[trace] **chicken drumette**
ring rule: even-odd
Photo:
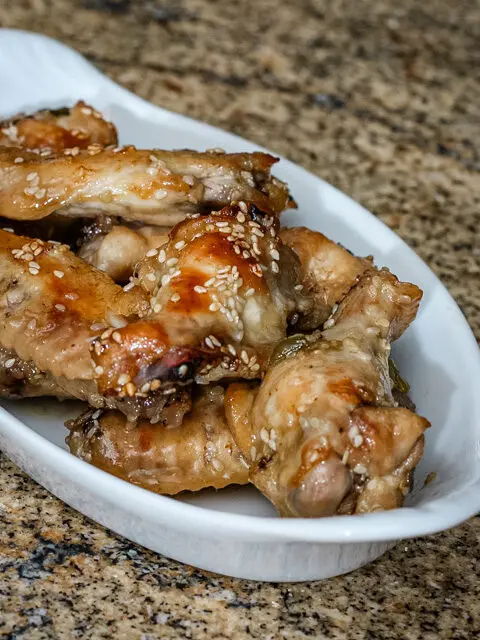
[[[430,423],[407,409],[398,407],[392,395],[389,362],[390,342],[400,336],[414,318],[422,293],[415,285],[399,282],[388,270],[372,270],[366,272],[326,322],[323,331],[309,336],[299,336],[277,350],[264,380],[258,389],[245,383],[235,384],[229,388],[225,402],[228,420],[238,446],[251,466],[250,480],[273,502],[282,515],[311,517],[331,515],[335,513],[357,513],[399,507],[409,487],[410,474],[420,459],[423,451],[423,433]]]

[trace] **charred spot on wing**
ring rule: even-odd
[[[263,210],[259,208],[259,206],[253,203],[249,203],[249,212],[251,217],[253,221],[263,225],[266,217],[271,216],[271,211],[267,210]]]
[[[144,368],[138,373],[134,379],[134,383],[138,386],[142,385],[153,380],[158,380],[163,383],[175,383],[186,384],[193,381],[197,371],[202,368],[206,361],[212,359],[213,354],[207,353],[197,349],[185,348],[173,348],[163,356],[160,360],[149,366]]]
[[[68,116],[70,113],[70,108],[68,107],[61,107],[61,108],[50,110],[49,111],[50,114],[56,117]]]

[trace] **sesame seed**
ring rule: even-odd
[[[213,335],[209,335],[210,339],[212,342],[216,347],[220,347],[221,346],[221,342],[216,338],[217,337]]]
[[[14,229],[9,227],[5,227],[4,226],[3,231],[11,233],[14,233]]]
[[[301,291],[303,289],[303,285],[302,284],[299,284],[295,285],[294,289],[297,291]]]
[[[218,228],[226,227],[230,225],[229,224],[227,221],[219,221],[215,223]]]
[[[5,368],[7,369],[12,367],[15,363],[15,358],[11,358],[7,360],[6,360],[4,364]]]
[[[156,191],[155,190],[154,197],[157,200],[161,200],[167,197],[168,193],[165,189],[160,189]]]
[[[158,257],[158,262],[161,263],[165,262],[166,258],[166,254],[165,250],[161,249],[159,252]]]
[[[37,172],[30,172],[26,177],[26,181],[30,182],[30,181],[34,180],[38,177],[39,177]]]
[[[170,300],[175,303],[179,301],[181,298],[181,296],[177,293],[176,293],[171,296]]]
[[[34,186],[36,187],[28,187],[23,190],[23,192],[27,195],[34,195],[37,193],[38,187]]]
[[[249,362],[249,357],[246,351],[244,350],[242,350],[240,356],[241,360],[246,364],[250,363]]]
[[[131,397],[135,395],[136,389],[135,385],[131,382],[129,382],[126,386],[126,391],[128,395],[129,396]]]
[[[128,323],[125,317],[116,314],[108,310],[107,315],[107,320],[112,327],[117,328],[121,328],[127,325]]]
[[[279,260],[280,259],[280,255],[277,249],[271,249],[270,253],[271,257],[275,260]]]
[[[27,328],[30,330],[34,330],[36,327],[36,319],[33,319],[28,323]]]
[[[269,441],[269,436],[268,431],[264,428],[262,428],[260,432],[260,437],[263,442],[268,443]]]
[[[175,249],[180,250],[182,250],[185,246],[186,244],[184,240],[178,242],[174,245]]]
[[[214,349],[214,345],[210,337],[207,336],[205,339],[205,343],[210,349]]]
[[[360,464],[358,464],[354,467],[353,471],[358,474],[362,474],[363,475],[367,473],[367,469],[364,465]]]
[[[216,303],[218,302],[214,302],[209,305],[209,310],[213,312],[218,311],[220,308],[220,304]]]
[[[360,435],[356,435],[353,440],[353,446],[356,448],[360,447],[362,445],[363,441],[363,437]]]
[[[31,275],[38,275],[39,271],[38,269],[29,268],[29,271]]]
[[[170,395],[175,393],[175,388],[168,388],[163,391],[163,395]]]
[[[151,387],[151,383],[150,382],[146,382],[140,389],[140,392],[143,393],[148,393]]]
[[[119,386],[123,386],[128,383],[130,382],[130,377],[128,374],[122,373],[118,378],[117,383]]]
[[[207,289],[205,287],[198,285],[197,284],[194,288],[194,291],[200,294],[208,292],[207,291]]]
[[[160,388],[161,386],[161,382],[158,380],[156,379],[152,381],[150,386],[152,391],[154,391]]]
[[[156,276],[155,273],[151,272],[145,276],[148,281],[150,281],[154,282],[156,280]]]
[[[250,288],[246,291],[245,296],[246,298],[250,297],[255,294],[255,290],[254,288]]]
[[[204,281],[204,285],[205,287],[209,287],[214,284],[215,280],[215,277],[211,278],[205,282]]]
[[[54,276],[60,279],[64,277],[64,271],[54,270],[53,275],[54,273]]]
[[[120,333],[116,331],[115,330],[112,334],[112,338],[116,343],[121,344],[122,344],[122,338]]]
[[[260,369],[260,365],[258,363],[254,363],[256,364],[251,365],[250,369],[254,372],[259,370]]]
[[[182,364],[178,369],[178,373],[180,377],[185,377],[187,374],[189,369],[187,364]]]
[[[66,308],[65,305],[61,304],[56,304],[55,307],[58,311],[63,312],[67,309]]]
[[[131,290],[135,287],[135,283],[133,282],[129,282],[128,284],[123,287],[123,291],[126,292],[130,291]]]
[[[335,324],[335,320],[332,318],[330,318],[326,320],[323,326],[323,329],[327,329],[333,327]]]
[[[170,283],[171,277],[167,274],[166,274],[162,276],[161,281],[161,285],[164,286],[168,285],[169,281]]]
[[[14,163],[16,163],[16,164],[24,162],[24,158],[20,157],[16,157],[18,158],[15,158]]]
[[[277,263],[276,262],[272,262],[271,267],[272,272],[275,273],[279,273],[279,268]]]
[[[101,375],[104,373],[104,368],[102,366],[98,365],[99,366],[96,366],[94,370],[96,374],[100,376]]]
[[[154,313],[159,313],[162,309],[162,305],[160,304],[156,304],[153,309]]]
[[[151,249],[145,254],[147,258],[148,257],[153,257],[157,255],[158,254],[158,250],[156,249]]]
[[[43,252],[43,248],[42,247],[38,247],[40,248],[35,249],[34,254],[35,257],[39,255]]]
[[[189,175],[184,175],[183,178],[184,182],[189,185],[192,186],[195,184],[195,179],[193,176]]]
[[[166,263],[167,266],[173,266],[177,264],[178,263],[178,259],[174,257],[173,257],[169,259],[168,259]]]
[[[231,344],[228,344],[227,347],[228,351],[232,354],[231,355],[235,356],[237,355],[235,347]]]

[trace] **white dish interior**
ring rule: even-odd
[[[287,520],[278,518],[269,503],[254,488],[236,488],[185,495],[175,499],[154,495],[105,474],[68,454],[63,421],[78,412],[78,403],[59,403],[53,400],[1,402],[7,411],[0,410],[0,445],[13,460],[56,495],[94,519],[133,540],[169,556],[200,567],[235,576],[267,580],[299,580],[327,577],[351,570],[380,555],[393,539],[430,533],[452,526],[480,510],[480,395],[477,390],[480,373],[480,360],[477,344],[460,310],[434,274],[404,242],[360,205],[326,183],[284,159],[274,169],[274,174],[287,181],[300,208],[282,218],[285,225],[303,225],[318,229],[360,255],[374,254],[377,265],[387,265],[398,277],[419,284],[425,293],[416,322],[393,347],[393,355],[404,377],[409,381],[418,411],[433,423],[427,434],[425,455],[416,471],[415,491],[407,498],[407,507],[392,512],[314,520]],[[44,107],[59,107],[84,98],[117,124],[122,142],[144,147],[205,149],[218,146],[230,151],[252,151],[260,147],[220,130],[152,106],[111,82],[70,49],[42,36],[0,29],[0,117]],[[436,478],[424,487],[425,478],[433,471]]]

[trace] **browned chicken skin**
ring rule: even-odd
[[[151,388],[174,392],[177,386],[195,381],[202,384],[228,377],[258,378],[262,375],[274,345],[286,336],[288,318],[303,302],[301,291],[296,290],[299,265],[293,253],[282,245],[277,236],[278,222],[276,218],[263,215],[242,202],[209,215],[187,219],[172,230],[168,244],[158,250],[153,250],[139,266],[137,277],[126,289],[139,287],[149,295],[150,311],[136,323],[132,323],[94,342],[92,356],[102,372],[97,382],[104,393],[124,395],[149,392]]]
[[[72,430],[66,441],[72,453],[104,470],[141,487],[163,494],[174,494],[184,491],[196,491],[208,487],[219,489],[231,484],[246,484],[248,480],[248,467],[235,444],[226,423],[223,405],[224,389],[220,386],[211,385],[197,389],[191,411],[185,415],[181,426],[174,428],[160,428],[145,421],[132,424],[121,413],[113,411],[104,412],[89,410],[77,420],[71,421],[67,426]]]
[[[43,375],[25,395],[40,395],[39,387],[50,390],[49,395],[86,399],[94,406],[118,407],[128,415],[157,419],[164,406],[170,405],[173,399],[156,394],[124,400],[99,392],[96,379],[99,374],[91,357],[90,349],[93,341],[106,331],[118,329],[147,308],[146,300],[140,289],[126,293],[106,275],[93,268],[75,256],[63,245],[24,238],[0,230],[0,346],[13,352],[21,365],[31,367]],[[189,398],[179,391],[176,398],[185,411],[189,406]]]
[[[370,270],[363,275],[326,323],[322,334],[298,337],[299,347],[295,352],[289,346],[284,355],[278,353],[258,391],[245,384],[232,385],[227,392],[226,403],[227,418],[238,446],[252,466],[251,481],[272,501],[282,515],[312,517],[399,507],[409,486],[409,473],[419,461],[423,450],[423,432],[429,425],[428,421],[405,409],[397,407],[392,397],[388,363],[390,341],[399,337],[414,318],[422,292],[410,283],[401,283],[387,271]]]
[[[102,115],[92,107],[81,101],[70,108],[63,108],[55,110],[42,110],[30,115],[20,114],[0,123],[0,146],[9,147],[18,147],[33,150],[45,156],[52,152],[62,152],[67,149],[85,149],[91,145],[98,145],[102,146],[116,145],[118,141],[116,129],[113,124],[105,120]]]
[[[98,211],[147,224],[172,226],[182,220],[186,214],[202,210],[206,207],[220,208],[233,200],[243,199],[251,201],[264,211],[278,214],[293,203],[284,184],[270,176],[270,168],[278,159],[263,153],[224,154],[182,151],[139,150],[133,147],[115,148],[102,148],[98,145],[72,154],[69,149],[62,154],[43,157],[33,152],[15,148],[0,147],[0,216],[20,220],[38,220],[58,211],[63,215],[87,217],[98,215]]]
[[[280,232],[280,237],[284,244],[292,249],[299,258],[302,269],[302,281],[304,294],[311,299],[311,304],[304,315],[300,316],[297,328],[301,330],[310,330],[318,328],[329,316],[333,306],[341,300],[348,292],[365,270],[372,266],[371,259],[358,258],[344,248],[317,231],[313,231],[304,227],[283,228]]]

